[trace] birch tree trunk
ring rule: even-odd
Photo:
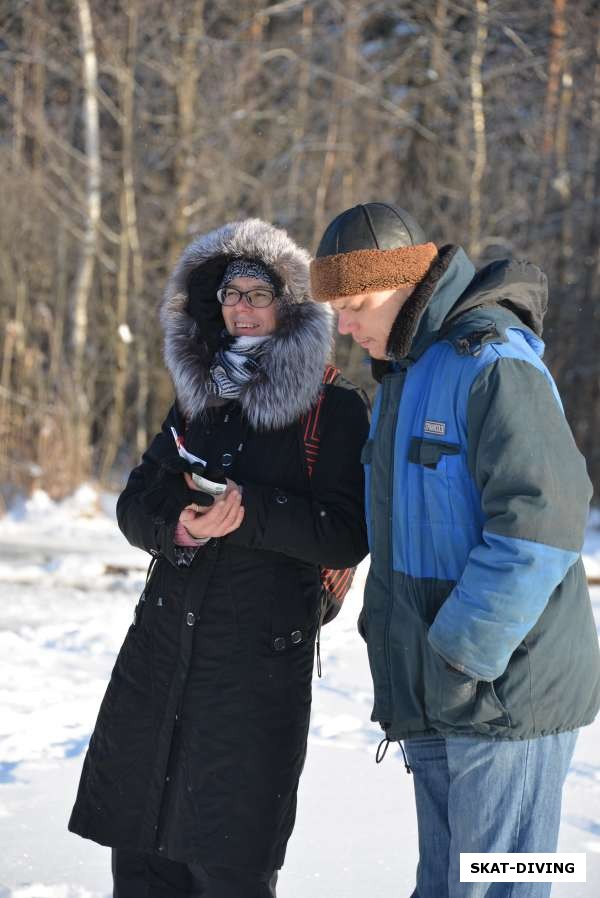
[[[197,177],[194,149],[194,137],[197,130],[198,90],[199,67],[198,62],[198,47],[204,35],[204,0],[194,0],[189,15],[189,29],[185,35],[184,45],[176,80],[176,90],[178,113],[178,151],[175,165],[176,187],[176,198],[173,227],[174,235],[171,251],[171,264],[174,264],[187,240],[192,197]]]
[[[44,102],[46,74],[46,69],[41,60],[44,54],[44,30],[45,0],[35,0],[35,4],[31,10],[31,47],[34,60],[31,67],[32,105],[33,131],[34,137],[31,162],[32,167],[37,177],[41,177],[41,171],[43,160],[43,130],[45,115]]]
[[[331,181],[333,177],[339,156],[339,148],[338,144],[341,115],[341,108],[344,92],[342,75],[345,59],[343,47],[339,52],[336,70],[336,77],[333,82],[333,88],[328,106],[327,121],[327,127],[323,159],[319,178],[317,184],[314,203],[312,229],[312,240],[315,245],[321,238],[326,222],[326,204]]]
[[[470,251],[475,259],[479,256],[481,249],[482,225],[482,208],[481,188],[486,166],[487,153],[486,140],[486,123],[483,92],[482,71],[488,31],[487,23],[488,9],[487,0],[476,0],[475,44],[470,63],[470,79],[473,135],[474,143],[470,190],[470,200],[469,241]]]
[[[560,197],[562,208],[561,235],[559,259],[559,281],[563,287],[568,287],[575,277],[574,266],[576,261],[574,257],[574,243],[572,179],[569,169],[569,159],[571,122],[573,99],[573,78],[569,71],[565,70],[562,76],[562,87],[556,127],[556,174],[554,180],[554,186]]]
[[[312,33],[314,17],[314,12],[311,6],[305,6],[302,15],[302,26],[300,31],[301,51],[300,70],[299,74],[297,100],[295,112],[295,124],[292,141],[292,157],[287,186],[287,211],[290,221],[294,221],[298,211],[302,206],[300,194],[300,175],[302,168],[302,163],[305,156],[303,146],[307,129],[311,72],[312,42]]]
[[[92,286],[95,261],[98,245],[98,233],[101,210],[101,170],[98,95],[98,70],[91,12],[88,0],[76,0],[83,71],[85,136],[86,187],[85,229],[73,291],[72,306],[72,330],[73,374],[76,408],[76,436],[78,452],[79,477],[83,476],[89,462],[88,412],[89,402],[84,379],[84,359],[88,336],[88,307]]]
[[[346,5],[344,24],[345,31],[344,48],[343,74],[346,84],[343,94],[340,119],[340,137],[343,148],[342,163],[341,208],[348,208],[352,204],[354,197],[355,172],[354,159],[355,133],[354,98],[350,85],[357,82],[360,32],[360,4],[354,0]]]
[[[551,174],[555,143],[556,121],[559,103],[565,41],[567,30],[565,13],[567,0],[553,0],[553,18],[551,28],[551,41],[548,65],[548,76],[544,110],[542,146],[542,165],[535,202],[535,223],[538,227],[544,215],[546,204],[546,197]]]
[[[140,299],[142,274],[142,266],[137,224],[134,172],[134,97],[138,26],[137,0],[130,0],[127,12],[127,37],[124,64],[119,73],[121,116],[122,158],[122,181],[120,199],[120,231],[119,264],[117,276],[117,298],[114,337],[115,343],[115,368],[113,382],[113,400],[104,445],[100,476],[103,483],[107,480],[123,438],[126,389],[128,380],[131,336],[128,322],[130,302],[130,289],[132,279],[134,288],[133,303],[135,310]],[[144,343],[142,334],[136,326],[134,339]]]

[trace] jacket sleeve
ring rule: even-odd
[[[310,483],[310,496],[294,494],[286,490],[252,484],[243,484],[244,520],[240,528],[227,536],[228,542],[252,548],[271,550],[333,569],[340,569],[356,565],[368,552],[364,516],[364,486],[360,453],[368,434],[368,415],[365,403],[357,391],[335,386],[327,389],[320,417],[320,448]]]
[[[484,522],[481,542],[472,549],[462,576],[439,611],[429,631],[429,643],[446,661],[467,675],[482,680],[493,680],[503,673],[515,649],[535,625],[551,595],[580,556],[592,490],[584,460],[576,446],[551,377],[527,361],[504,357],[479,373],[471,389],[467,414],[469,466],[480,493]]]
[[[168,472],[162,466],[162,461],[177,455],[170,427],[175,427],[178,433],[183,433],[184,423],[177,409],[174,405],[164,422],[160,433],[156,435],[142,458],[141,462],[131,473],[125,488],[119,497],[116,510],[119,527],[131,544],[153,554],[162,553],[175,565],[174,536],[180,511],[191,501],[182,475]],[[148,501],[151,494],[154,501]]]

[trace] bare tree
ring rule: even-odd
[[[86,168],[87,166],[86,186],[85,232],[80,251],[80,257],[73,290],[72,307],[73,379],[78,415],[76,432],[78,446],[83,454],[80,461],[82,475],[86,472],[87,464],[84,454],[88,446],[88,395],[84,379],[84,363],[88,334],[88,308],[92,286],[97,249],[101,208],[101,171],[99,115],[97,95],[98,91],[98,68],[91,11],[88,0],[76,0],[83,71]]]
[[[536,199],[535,214],[536,224],[540,223],[544,214],[549,180],[551,175],[553,156],[555,147],[556,121],[559,104],[561,79],[561,75],[563,68],[565,43],[567,32],[566,16],[567,0],[553,0],[552,4],[553,10],[551,33],[552,37],[549,51],[547,85],[544,108],[542,146],[542,164]]]
[[[487,161],[486,132],[486,119],[484,107],[484,95],[482,79],[483,62],[488,31],[487,24],[488,7],[487,0],[476,0],[475,6],[476,14],[474,25],[474,46],[470,62],[470,81],[472,112],[472,124],[474,144],[472,169],[470,187],[470,232],[469,247],[475,257],[479,257],[481,246],[482,216],[482,183]]]

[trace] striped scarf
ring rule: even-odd
[[[221,338],[221,344],[214,357],[210,370],[210,381],[212,385],[212,393],[224,399],[237,399],[242,388],[254,375],[260,368],[259,360],[264,351],[264,344],[269,340],[271,336],[243,336],[233,337],[225,331]]]

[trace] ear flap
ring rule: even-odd
[[[230,257],[222,254],[212,258],[192,270],[187,279],[188,311],[198,325],[199,332],[211,352],[215,350],[218,344],[219,337],[224,327],[224,323],[220,304],[217,299],[216,292],[220,284]]]

